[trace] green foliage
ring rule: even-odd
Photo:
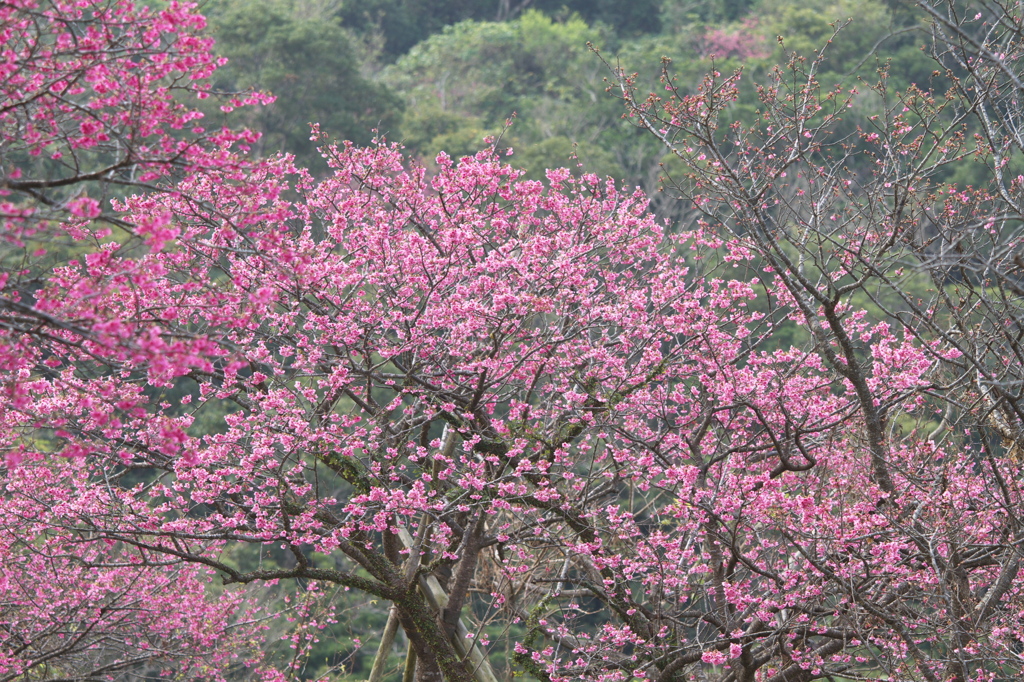
[[[746,15],[754,4],[754,0],[663,0],[661,10],[661,27],[663,32],[671,33],[695,24],[711,23],[735,21]]]
[[[575,13],[591,25],[599,23],[611,27],[619,38],[634,38],[640,35],[658,33],[661,29],[661,10],[662,0],[634,0],[630,2],[623,2],[619,0],[540,0],[531,4],[533,8],[552,16],[567,16]]]
[[[482,116],[486,124],[492,124],[512,114],[517,97],[543,88],[546,79],[540,59],[525,49],[517,23],[479,22],[468,21],[449,27],[420,44],[383,73],[383,80],[405,95],[410,108],[431,108],[441,112]]]
[[[506,120],[514,115],[517,122],[503,140],[517,151],[510,161],[528,169],[533,177],[543,177],[544,167],[574,166],[583,161],[586,171],[623,178],[629,174],[621,160],[630,157],[626,150],[638,137],[630,125],[622,121],[619,103],[605,92],[605,66],[591,52],[586,44],[603,42],[609,36],[603,29],[591,27],[577,14],[558,21],[538,11],[528,11],[512,22],[463,22],[427,39],[382,73],[384,82],[406,97],[406,113],[402,125],[406,146],[428,159],[443,150],[455,157],[479,150],[484,136],[500,134]]]
[[[627,3],[617,0],[482,0],[364,0],[360,2],[345,2],[339,12],[343,25],[361,34],[376,33],[381,39],[384,59],[392,61],[405,54],[418,44],[443,31],[446,27],[466,21],[487,22],[513,21],[521,17],[526,9],[536,10],[563,19],[576,15],[589,25],[602,24],[612,29],[618,37],[631,38],[644,34],[657,33],[661,28],[662,0],[636,0]],[[741,6],[750,0],[721,0],[727,4]]]
[[[382,38],[384,55],[392,59],[409,51],[412,47],[448,26],[466,20],[483,20],[496,18],[501,3],[490,0],[366,0],[359,2],[344,2],[339,14],[343,24],[361,33],[378,32]]]
[[[274,104],[255,110],[238,112],[243,120],[237,122],[263,133],[262,152],[282,150],[295,154],[301,164],[322,170],[323,162],[309,138],[309,123],[318,122],[323,130],[333,136],[364,144],[370,140],[374,127],[387,135],[395,132],[402,103],[383,85],[371,82],[362,76],[349,36],[335,18],[318,13],[302,12],[293,0],[220,0],[210,6],[208,11],[212,30],[217,40],[218,52],[229,59],[228,64],[217,72],[215,85],[223,91],[268,90],[278,98]]]
[[[780,36],[784,43],[775,50],[773,60],[782,64],[793,53],[810,59],[824,47],[824,59],[818,70],[818,78],[825,88],[843,80],[849,85],[857,84],[852,76],[873,83],[877,79],[876,70],[887,67],[890,90],[903,90],[912,84],[927,90],[936,64],[926,52],[928,40],[926,23],[921,15],[908,13],[902,5],[872,0],[857,2],[850,0],[765,0],[758,12],[765,36]]]
[[[871,64],[870,55],[882,47],[893,26],[892,17],[886,6],[875,0],[806,0],[795,2],[788,0],[765,0],[761,14],[767,32],[783,37],[786,51],[810,57],[827,45],[823,70],[841,74],[850,73],[862,63]],[[776,57],[785,58],[781,53]]]

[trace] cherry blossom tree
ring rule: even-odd
[[[193,4],[173,2],[159,12],[116,1],[67,2],[60,0],[23,1],[0,4],[0,36],[4,47],[0,86],[4,98],[0,116],[0,144],[3,150],[4,231],[25,237],[54,218],[81,217],[113,221],[117,218],[103,199],[124,189],[158,188],[167,177],[207,166],[222,167],[232,159],[211,149],[249,138],[246,133],[205,129],[199,112],[177,99],[187,95],[208,97],[207,79],[218,65],[210,38],[201,35],[206,21]],[[259,94],[231,102],[227,107],[267,99]]]
[[[110,199],[130,191],[165,191],[177,177],[215,167],[223,171],[248,165],[238,153],[253,138],[247,133],[203,130],[197,111],[181,102],[184,95],[206,96],[205,79],[217,65],[209,39],[201,36],[204,20],[191,4],[172,3],[157,13],[128,2],[54,2],[0,2],[0,365],[0,412],[5,423],[29,407],[32,383],[47,380],[38,371],[51,361],[53,346],[74,346],[91,356],[142,358],[148,351],[134,337],[143,331],[129,319],[104,317],[97,308],[82,316],[64,316],[40,306],[35,294],[52,265],[76,253],[91,261],[90,245],[106,242],[130,256],[138,240],[154,238],[162,223],[159,216],[145,216],[137,223],[128,222]],[[137,679],[175,675],[185,679],[221,679],[261,668],[262,615],[245,602],[243,591],[212,591],[207,569],[165,557],[154,557],[67,524],[69,503],[100,513],[117,499],[107,480],[91,480],[77,461],[42,460],[34,466],[18,466],[21,451],[46,452],[59,417],[24,432],[3,437],[7,464],[0,478],[0,679]],[[146,278],[129,256],[118,260],[116,278],[138,284]],[[92,398],[83,393],[65,400],[85,404]],[[83,297],[103,297],[102,285]]]
[[[9,432],[28,435],[41,423],[61,422],[51,446],[91,470],[90,481],[141,468],[153,474],[101,511],[77,510],[60,524],[116,543],[214,568],[231,584],[295,578],[363,590],[395,604],[394,621],[409,637],[419,679],[487,679],[486,640],[474,619],[506,619],[521,628],[514,664],[543,679],[794,679],[920,675],[953,680],[1013,674],[1020,616],[1012,526],[1020,473],[1007,457],[965,452],[962,442],[894,433],[897,419],[930,419],[929,390],[964,353],[944,339],[916,337],[841,300],[834,311],[786,282],[800,271],[758,260],[747,238],[723,236],[709,224],[668,235],[645,213],[645,199],[590,177],[549,172],[549,186],[523,180],[485,152],[457,163],[441,157],[436,177],[409,167],[395,147],[325,147],[334,177],[317,183],[281,162],[237,183],[212,173],[182,186],[184,192],[127,199],[127,215],[168,214],[181,236],[141,258],[139,267],[162,274],[144,294],[127,285],[103,298],[107,316],[132,319],[164,338],[188,333],[212,344],[206,359],[187,364],[100,360],[65,345],[47,358],[48,378],[33,385],[31,404],[9,421]],[[84,295],[111,277],[106,250],[84,265],[60,268],[38,294],[39,302],[67,317],[98,302]],[[247,570],[221,558],[225,542],[281,547],[291,558]],[[810,346],[773,347],[773,336],[788,324],[809,330]],[[153,395],[161,387],[184,394],[184,409]],[[224,415],[218,430],[194,430],[206,413]],[[22,467],[40,455],[20,444]]]
[[[193,4],[173,2],[158,13],[120,0],[0,2],[0,169],[0,231],[3,237],[0,312],[5,344],[11,341],[5,332],[14,331],[24,339],[43,336],[56,327],[81,336],[124,332],[91,324],[99,320],[59,320],[33,304],[33,293],[39,286],[40,270],[67,255],[70,240],[89,240],[94,244],[113,238],[121,241],[160,232],[161,216],[148,216],[137,225],[126,222],[109,200],[129,192],[162,190],[179,177],[214,167],[224,170],[246,165],[238,153],[254,140],[250,133],[205,128],[198,111],[184,100],[209,95],[206,80],[218,65],[210,38],[201,35],[206,21]],[[257,93],[231,100],[225,108],[269,99]],[[79,226],[89,220],[107,228],[84,232]],[[19,349],[8,346],[4,352],[17,356]],[[47,261],[46,250],[57,252]]]
[[[758,86],[762,109],[756,123],[725,125],[741,74],[710,74],[695,95],[681,91],[666,64],[663,82],[668,95],[641,98],[632,78],[619,72],[620,90],[632,116],[684,163],[686,170],[673,184],[702,213],[701,225],[749,252],[762,272],[755,277],[779,297],[764,319],[796,321],[818,361],[850,398],[860,429],[848,442],[869,473],[857,490],[873,490],[874,500],[846,493],[849,483],[837,483],[827,504],[847,507],[824,531],[809,520],[803,527],[769,531],[773,545],[809,569],[805,576],[831,604],[843,604],[811,630],[815,660],[782,667],[774,679],[813,679],[831,674],[931,680],[1008,679],[1020,676],[1020,515],[1020,356],[1021,245],[1018,162],[1021,25],[1019,8],[1005,3],[920,3],[931,22],[930,50],[937,67],[931,82],[893,92],[882,67],[878,83],[853,83],[824,92],[815,77],[828,48],[806,60],[797,55],[767,83]],[[852,134],[841,121],[866,100],[876,113]],[[893,359],[920,352],[914,373],[889,374]],[[809,475],[823,468],[814,448],[800,448]],[[726,561],[751,565],[731,533]],[[855,504],[871,505],[852,536],[839,529],[856,517]],[[746,672],[757,659],[737,659]],[[807,503],[807,514],[821,515],[821,508]],[[966,172],[975,184],[952,181]],[[893,337],[908,345],[896,352]]]
[[[6,326],[7,391],[0,407],[5,512],[0,540],[29,569],[3,573],[4,611],[27,625],[3,631],[2,663],[17,676],[28,668],[21,638],[33,634],[35,670],[58,678],[87,665],[102,676],[165,641],[206,643],[228,628],[236,592],[219,602],[200,571],[213,570],[230,587],[293,581],[308,593],[329,585],[366,592],[393,605],[384,640],[401,628],[409,643],[407,671],[418,680],[494,680],[498,625],[511,634],[511,669],[544,680],[769,681],[886,679],[960,682],[1019,678],[1024,647],[1018,435],[1020,182],[1012,176],[1019,21],[1014,7],[987,6],[978,16],[933,6],[936,82],[903,92],[859,84],[879,113],[852,136],[840,123],[860,95],[847,87],[822,93],[814,77],[819,59],[795,58],[761,89],[762,117],[753,124],[727,125],[739,75],[712,74],[690,95],[666,76],[667,92],[645,99],[625,75],[619,82],[630,113],[686,166],[678,187],[702,218],[672,231],[650,217],[645,197],[593,176],[552,169],[545,183],[524,180],[490,149],[457,161],[441,154],[431,177],[383,139],[365,148],[318,139],[332,174],[318,181],[283,157],[249,164],[205,156],[172,189],[119,197],[111,209],[145,247],[132,250],[101,237],[109,222],[92,213],[62,223],[84,250],[51,268],[32,291],[33,326]],[[994,182],[967,189],[948,180],[970,158],[989,165]],[[124,623],[132,636],[79,653],[76,632],[115,632]],[[184,588],[188,619],[176,620],[166,609],[170,588]],[[323,621],[313,618],[292,644],[306,647]],[[234,548],[257,548],[258,562],[238,561]],[[58,597],[43,571],[69,581]],[[25,218],[7,231],[24,240]]]
[[[97,486],[77,489],[91,498],[70,500],[66,493],[77,488],[70,482],[81,481],[86,470],[72,462],[44,466],[9,468],[4,472],[0,545],[0,680],[46,679],[57,680],[161,679],[171,673],[183,679],[223,679],[233,669],[243,670],[256,664],[260,653],[252,646],[259,638],[261,625],[243,602],[245,595],[238,591],[211,598],[209,579],[202,567],[113,546],[109,541],[67,528],[65,519],[89,506],[101,513],[111,502]],[[75,512],[66,510],[73,503]]]

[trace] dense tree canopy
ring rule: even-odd
[[[468,20],[484,22],[514,20],[527,10],[538,10],[550,16],[565,18],[575,14],[590,24],[599,23],[614,27],[625,36],[655,32],[660,28],[661,8],[656,0],[644,0],[628,3],[604,0],[445,0],[441,2],[418,0],[369,0],[361,3],[342,3],[339,14],[344,23],[362,32],[378,31],[383,41],[382,50],[386,55],[395,58],[409,51],[412,47],[449,26]],[[703,19],[733,18],[743,0],[723,9],[722,15],[704,13]]]
[[[402,107],[401,102],[383,86],[368,81],[361,72],[357,56],[351,45],[352,40],[334,16],[291,0],[223,0],[212,5],[210,18],[219,53],[229,60],[217,73],[212,83],[221,91],[265,90],[274,93],[276,99],[272,104],[258,110],[244,109],[231,119],[261,133],[258,149],[267,153],[282,151],[295,155],[302,164],[319,168],[321,160],[309,138],[309,123],[317,122],[339,138],[368,143],[374,128],[389,134],[395,131]]]
[[[605,94],[605,68],[587,49],[588,41],[600,42],[603,36],[578,17],[559,23],[536,11],[529,11],[511,22],[462,22],[422,42],[382,73],[382,79],[405,96],[409,107],[402,126],[406,146],[430,159],[442,150],[455,156],[473,153],[481,144],[485,132],[500,133],[508,117],[514,113],[518,119],[505,142],[527,157],[514,160],[542,179],[545,168],[567,164],[575,141],[576,151],[589,170],[612,175],[622,175],[614,155],[623,145],[614,143],[625,132],[631,142],[636,136],[621,120],[621,106]]]

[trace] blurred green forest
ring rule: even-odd
[[[686,171],[652,136],[636,129],[610,86],[610,65],[638,72],[638,83],[656,92],[665,56],[682,94],[693,92],[706,72],[743,70],[740,95],[730,111],[734,119],[752,122],[758,115],[757,85],[775,64],[784,64],[793,53],[809,57],[829,43],[818,77],[823,92],[836,87],[857,91],[841,124],[849,134],[872,128],[871,120],[886,104],[872,87],[886,70],[890,92],[915,85],[927,91],[935,64],[928,55],[929,37],[924,16],[904,0],[490,0],[210,0],[204,7],[220,52],[230,62],[217,73],[215,86],[225,94],[259,88],[277,95],[274,105],[223,112],[211,104],[206,115],[229,125],[250,127],[264,134],[257,153],[289,152],[316,174],[328,170],[309,138],[309,124],[316,121],[331,138],[365,144],[377,134],[401,143],[428,168],[440,151],[458,157],[485,147],[484,138],[500,136],[500,144],[513,150],[508,162],[525,170],[529,178],[541,179],[545,168],[565,166],[610,177],[650,193],[654,212],[672,222],[686,218],[686,207],[670,193],[657,193],[666,176]],[[332,608],[338,624],[323,633],[303,674],[309,680],[328,673],[334,681],[367,679],[389,606],[355,593],[340,593]],[[512,680],[504,657],[519,633],[496,627],[488,631],[495,671]],[[975,182],[983,164],[968,162],[952,170],[949,182]],[[406,643],[400,633],[392,654],[389,679],[399,680]],[[263,556],[239,554],[238,563],[285,561],[270,550]],[[223,414],[204,414],[195,428],[215,429]]]
[[[926,90],[935,65],[925,50],[929,40],[923,16],[903,0],[459,0],[210,0],[204,7],[220,53],[230,61],[217,75],[215,84],[221,91],[267,90],[279,97],[272,106],[223,114],[211,106],[209,115],[263,132],[259,153],[283,150],[296,155],[298,163],[321,173],[327,169],[309,138],[309,123],[316,122],[335,139],[367,144],[376,130],[428,164],[442,150],[455,157],[481,149],[484,137],[502,134],[501,143],[515,150],[509,161],[539,180],[545,168],[566,166],[608,176],[655,194],[667,163],[662,146],[622,117],[625,110],[609,86],[608,64],[639,72],[639,82],[656,91],[663,57],[668,57],[682,91],[693,90],[711,66],[725,74],[743,68],[741,96],[734,106],[735,119],[752,120],[758,107],[756,85],[773,65],[785,62],[788,54],[812,55],[831,40],[819,77],[823,91],[838,84],[860,91],[845,122],[851,131],[870,128],[869,119],[883,104],[867,86],[878,82],[878,69],[888,67],[890,90],[902,89],[913,83]],[[654,209],[665,218],[679,218],[671,198],[656,197]],[[970,181],[971,168],[964,168],[962,181]]]

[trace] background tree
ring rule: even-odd
[[[0,86],[0,370],[3,420],[18,419],[55,346],[78,347],[88,354],[142,359],[147,353],[131,320],[94,313],[64,317],[40,304],[35,295],[54,265],[77,255],[91,262],[101,242],[112,252],[114,229],[129,256],[144,238],[164,238],[160,216],[141,216],[138,223],[125,220],[112,201],[128,192],[164,191],[176,178],[216,166],[230,174],[246,162],[227,150],[234,144],[242,151],[255,138],[247,132],[205,131],[199,113],[179,100],[207,96],[206,79],[217,65],[209,39],[200,35],[206,21],[192,6],[172,4],[158,13],[122,2],[55,2],[0,2],[0,42],[3,46]],[[202,567],[142,553],[64,525],[71,488],[82,494],[73,503],[102,510],[116,498],[105,480],[86,481],[82,467],[50,458],[47,450],[60,419],[39,424],[31,434],[5,433],[2,446],[6,456],[0,488],[0,679],[153,679],[174,675],[184,679],[281,678],[264,665],[258,645],[266,613],[251,607],[244,592],[214,589]],[[143,287],[147,276],[128,258],[110,263],[110,288],[128,281]]]
[[[476,152],[486,133],[499,134],[510,115],[515,114],[516,122],[505,141],[532,163],[521,162],[541,180],[545,168],[566,165],[575,141],[578,155],[598,174],[620,176],[624,174],[615,157],[617,137],[622,134],[621,110],[604,92],[603,69],[586,48],[589,41],[602,42],[601,32],[590,28],[579,16],[559,23],[532,9],[512,22],[462,22],[424,41],[383,71],[380,77],[405,96],[408,111],[402,122],[404,142],[411,150],[432,159],[441,150],[455,157]],[[522,158],[512,157],[517,166]]]
[[[35,304],[34,294],[46,269],[65,258],[73,241],[101,244],[118,228],[121,239],[131,234],[154,239],[166,238],[160,216],[146,216],[138,225],[126,222],[110,201],[128,192],[164,189],[178,177],[216,166],[227,172],[245,165],[241,157],[227,151],[235,143],[243,152],[256,138],[248,132],[206,131],[198,111],[178,101],[178,97],[204,98],[217,60],[210,52],[212,41],[200,35],[206,20],[189,5],[173,5],[159,13],[116,2],[71,3],[55,2],[0,3],[0,32],[4,46],[4,62],[0,77],[0,208],[3,243],[0,247],[0,346],[6,359],[3,370],[8,399],[15,396],[21,372],[33,363],[22,365],[17,357],[39,357],[30,346],[44,340],[74,343],[102,337],[113,344],[131,334],[131,325],[87,318],[59,319]],[[127,276],[140,283],[145,274],[132,270],[131,261],[122,261]],[[255,93],[245,101],[264,101],[268,98]],[[46,250],[57,252],[48,263]],[[95,230],[81,230],[91,222]]]
[[[394,134],[403,104],[384,85],[368,81],[363,75],[349,36],[331,13],[307,3],[278,0],[273,2],[230,0],[212,4],[210,8],[211,29],[216,37],[218,53],[228,59],[227,65],[217,71],[213,82],[218,89],[225,91],[267,90],[275,94],[277,100],[265,107],[241,109],[232,120],[262,134],[256,150],[263,153],[285,152],[293,154],[303,166],[323,170],[321,158],[310,141],[309,124],[315,122],[339,139],[349,139],[361,144],[369,143],[375,128],[382,134]]]
[[[104,513],[111,502],[108,489],[82,481],[84,470],[75,463],[48,462],[5,468],[2,486],[0,536],[0,680],[122,680],[163,679],[172,674],[179,679],[281,679],[269,670],[260,671],[263,622],[271,612],[259,613],[242,590],[216,591],[202,567],[114,545],[85,531],[76,532],[63,525],[67,516],[82,513],[68,508],[75,504]],[[66,499],[69,488],[89,496],[89,501]]]
[[[598,23],[615,28],[624,37],[635,37],[640,33],[658,32],[660,4],[655,0],[647,0],[626,4],[604,0],[571,0],[567,2],[556,0],[451,0],[425,2],[421,0],[371,0],[363,3],[343,4],[337,11],[344,25],[351,27],[359,34],[378,33],[383,40],[383,51],[387,61],[393,61],[432,35],[443,32],[444,28],[464,21],[497,22],[516,20],[526,11],[535,10],[564,19],[576,14],[591,25]]]
[[[1013,601],[1020,570],[1017,466],[1020,440],[1019,283],[1020,216],[1016,195],[1018,181],[1007,172],[1020,149],[1016,123],[1017,59],[1021,38],[1016,8],[1005,5],[921,5],[935,23],[931,53],[940,68],[932,73],[929,88],[894,89],[884,69],[870,93],[885,109],[851,138],[840,123],[858,92],[820,87],[817,71],[828,63],[828,47],[810,62],[794,56],[789,68],[759,88],[762,119],[750,125],[722,126],[739,77],[708,76],[698,96],[639,100],[628,78],[620,81],[635,118],[685,162],[688,172],[678,189],[702,211],[705,225],[748,248],[773,281],[792,296],[776,315],[795,317],[808,328],[814,349],[858,399],[873,482],[884,495],[876,509],[886,525],[903,528],[908,544],[899,552],[908,570],[916,561],[929,563],[934,593],[902,583],[899,597],[870,591],[882,572],[856,580],[822,562],[815,566],[857,608],[888,627],[910,657],[906,671],[894,665],[889,675],[958,680],[1014,675],[1005,653],[1018,646],[1019,635],[984,621],[1017,612]],[[917,418],[874,394],[872,376],[887,357],[861,331],[895,327],[927,349],[934,369],[915,399]],[[921,521],[922,502],[904,502],[914,491],[932,491],[954,509],[949,487],[950,458],[953,465],[979,476],[966,511],[989,516],[1001,540],[982,541],[969,533],[970,519],[949,520],[939,529]],[[967,159],[978,160],[983,188],[949,184],[951,168],[962,169]],[[804,556],[821,535],[783,535]],[[924,444],[934,453],[921,463],[903,457],[910,443]],[[852,172],[861,153],[875,165],[869,172]],[[824,649],[836,634],[822,631],[819,646]]]

